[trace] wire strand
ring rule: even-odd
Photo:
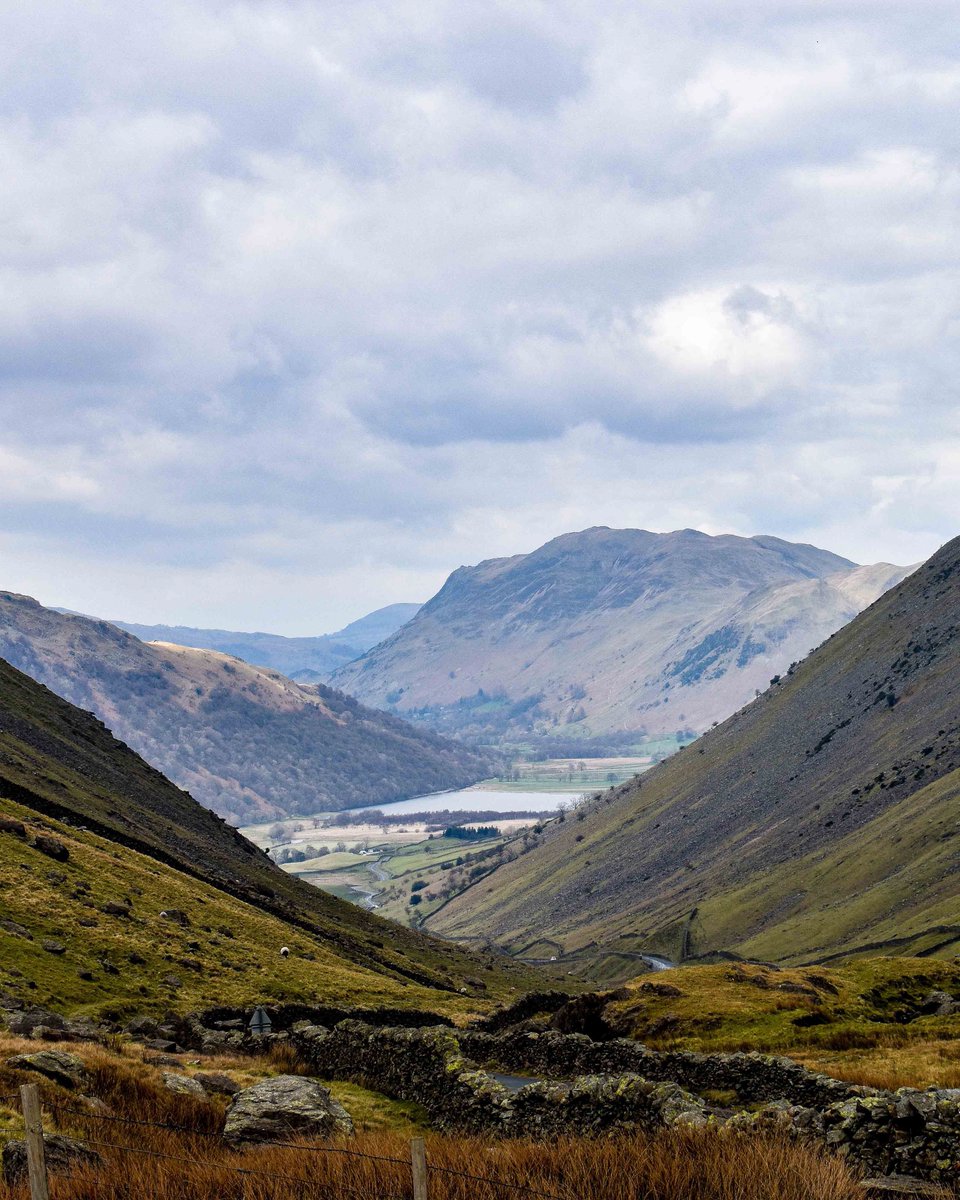
[[[156,1122],[132,1118],[125,1118],[86,1112],[62,1106],[51,1106],[51,1111],[88,1121],[150,1128],[196,1137],[204,1137],[224,1141],[222,1132],[199,1130],[164,1122]],[[406,1167],[410,1166],[409,1160],[392,1156],[376,1155],[346,1148],[269,1140],[257,1142],[258,1146],[316,1153],[333,1154],[374,1162],[383,1162]],[[562,1196],[526,1185],[434,1164],[427,1162],[428,1170],[538,1197],[542,1200],[566,1200]],[[179,1158],[162,1152],[123,1147],[114,1147],[128,1152],[150,1154],[160,1157]],[[225,1165],[224,1169],[250,1174],[255,1172]],[[204,1161],[181,1157],[180,1161]],[[92,1142],[89,1144],[114,1145],[110,1143]]]
[[[131,1125],[179,1133],[194,1137],[202,1137],[223,1140],[223,1133],[196,1129],[167,1123],[125,1118],[86,1112],[61,1106],[50,1106],[51,1111],[93,1122],[102,1121],[112,1124]],[[409,1160],[391,1156],[375,1155],[342,1147],[302,1144],[269,1140],[271,1141],[258,1141],[258,1145],[288,1149],[322,1153],[339,1154],[345,1156],[409,1166]]]
[[[367,1197],[371,1200],[390,1200],[386,1197],[374,1197],[370,1192],[349,1186],[337,1181],[327,1181],[235,1166],[210,1160],[136,1147],[121,1146],[119,1144],[88,1139],[86,1144],[120,1152],[200,1166],[214,1171],[223,1170],[250,1177],[271,1179],[313,1188],[328,1186],[338,1192],[347,1192],[353,1195]]]
[[[432,1164],[427,1160],[427,1170],[484,1183],[495,1186],[519,1191],[544,1198],[544,1200],[565,1200],[560,1195],[534,1188],[530,1186],[491,1177],[483,1176],[447,1167]]]

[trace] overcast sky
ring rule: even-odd
[[[108,617],[316,634],[393,600],[425,600],[458,564],[532,549],[557,533],[595,525],[773,534],[830,548],[860,561],[914,562],[960,531],[960,409],[958,405],[959,87],[955,1],[805,0],[798,2],[359,0],[271,3],[2,0],[0,27],[0,587]]]

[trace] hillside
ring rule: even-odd
[[[602,977],[621,977],[635,972],[637,952],[654,949],[677,959],[722,950],[794,964],[864,951],[950,954],[960,949],[960,880],[957,836],[960,823],[960,539],[955,539],[747,707],[641,779],[601,795],[574,816],[550,824],[539,847],[468,890],[434,915],[430,927],[454,937],[489,937],[525,956],[574,954]]]
[[[162,642],[222,652],[258,666],[270,668],[296,680],[314,682],[324,679],[338,667],[351,661],[391,635],[415,615],[420,606],[412,603],[396,603],[370,613],[334,633],[312,637],[290,637],[260,632],[253,633],[179,626],[141,624],[113,619],[112,624],[146,642]]]
[[[830,552],[769,537],[710,536],[690,530],[666,534],[598,528],[563,536],[531,553],[460,568],[408,624],[386,641],[335,674],[334,682],[366,703],[385,708],[442,732],[494,743],[530,744],[564,753],[608,751],[697,734],[745,703],[775,675],[821,642],[906,573],[888,564],[862,568]]]
[[[46,609],[30,598],[0,592],[0,656],[73,703],[96,714],[117,735],[167,776],[234,824],[246,824],[281,816],[375,804],[468,784],[490,772],[490,760],[385,714],[372,711],[332,688],[296,684],[278,673],[213,651],[166,644],[148,644],[108,623]]]
[[[0,813],[9,820],[0,825],[0,993],[16,998],[88,1008],[109,1005],[139,1009],[264,998],[425,1007],[451,1012],[466,1011],[528,979],[525,973],[489,957],[481,958],[392,924],[285,875],[263,853],[119,742],[98,722],[0,660]],[[55,837],[70,857],[52,857],[35,844],[37,837]],[[286,943],[293,953],[282,964],[277,951]]]

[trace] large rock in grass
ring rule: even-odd
[[[313,1079],[301,1076],[279,1076],[264,1081],[237,1094],[228,1105],[224,1130],[224,1138],[234,1146],[307,1137],[323,1138],[353,1133],[353,1123],[348,1113],[331,1095],[329,1090]]]
[[[81,1142],[62,1135],[44,1135],[45,1162],[49,1174],[70,1174],[77,1166],[97,1164],[101,1159],[98,1153]],[[2,1151],[2,1174],[4,1183],[15,1188],[26,1180],[28,1173],[26,1143],[18,1138],[6,1142]]]
[[[73,1089],[85,1083],[88,1077],[86,1069],[81,1059],[74,1055],[60,1050],[43,1050],[35,1053],[16,1055],[6,1060],[6,1066],[13,1069],[36,1072],[65,1088]]]
[[[207,1096],[201,1083],[189,1076],[171,1072],[163,1072],[162,1076],[164,1087],[175,1094],[192,1096],[198,1099],[203,1099]]]

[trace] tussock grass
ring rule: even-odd
[[[960,1088],[960,1037],[941,1041],[915,1041],[877,1045],[866,1049],[832,1053],[816,1049],[804,1049],[794,1052],[793,1057],[807,1067],[853,1083],[892,1090],[903,1087],[917,1087]]]
[[[725,1136],[713,1131],[689,1131],[650,1136],[625,1136],[604,1141],[563,1138],[548,1143],[516,1140],[493,1143],[476,1138],[427,1135],[431,1200],[492,1200],[525,1195],[524,1188],[569,1200],[823,1200],[852,1200],[863,1195],[843,1162],[820,1151],[777,1140]],[[412,1194],[408,1139],[397,1132],[371,1132],[322,1148],[283,1149],[268,1147],[236,1153],[223,1149],[216,1140],[147,1129],[119,1138],[113,1125],[88,1136],[88,1142],[116,1142],[141,1153],[98,1148],[103,1157],[100,1165],[78,1169],[73,1177],[57,1181],[52,1188],[54,1200],[124,1200],[145,1195],[153,1200],[300,1200],[307,1195],[323,1200],[341,1200],[353,1196],[409,1200]],[[329,1152],[339,1148],[397,1161],[387,1162]],[[0,1186],[0,1200],[22,1200],[23,1192]],[[446,1173],[438,1168],[484,1177],[488,1182]]]

